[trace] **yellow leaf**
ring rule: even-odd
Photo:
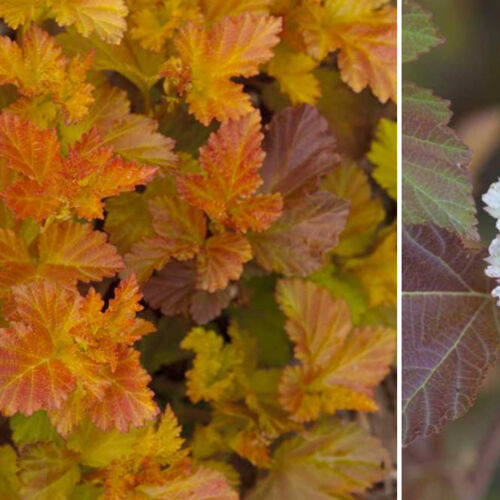
[[[22,485],[21,490],[22,498],[35,498],[39,500],[52,500],[58,498],[70,498],[73,491],[81,476],[76,454],[54,444],[37,444],[24,449],[19,462],[21,470],[20,476]]]
[[[239,362],[235,355],[235,350],[230,344],[225,346],[223,338],[211,330],[206,330],[200,327],[195,327],[181,343],[181,348],[188,350],[193,350],[196,354],[192,370],[187,372],[187,385],[189,398],[195,403],[202,400],[209,401],[220,401],[226,398],[229,392],[234,389],[235,379],[234,367]]]
[[[86,114],[88,106],[93,102],[92,93],[93,87],[86,82],[86,74],[91,62],[90,57],[82,58],[80,51],[71,61],[63,56],[61,48],[56,42],[54,38],[34,24],[26,34],[21,47],[7,37],[0,37],[0,84],[12,83],[18,88],[25,101],[21,108],[26,108],[29,103],[39,97],[43,97],[40,104],[44,104],[48,95],[65,110],[70,120],[80,119]]]
[[[123,0],[107,0],[104,2],[100,0],[45,0],[46,4],[50,7],[55,17],[57,23],[63,26],[75,25],[77,31],[86,37],[95,33],[103,40],[112,44],[119,44],[126,28],[126,18],[128,11]]]
[[[98,130],[102,146],[111,146],[114,152],[128,160],[170,168],[176,167],[177,157],[173,152],[174,141],[158,131],[158,124],[155,120],[144,115],[130,112],[130,103],[125,92],[117,88],[106,85],[101,85],[94,94],[95,100],[84,119],[63,129],[61,134],[69,144],[80,139],[82,135],[94,127]]]
[[[200,4],[205,18],[208,22],[215,22],[227,16],[235,16],[247,12],[251,12],[263,14],[267,14],[269,11],[269,5],[271,4],[271,0],[200,0]]]
[[[395,225],[381,231],[377,242],[373,252],[366,257],[353,259],[349,259],[344,266],[344,269],[356,275],[363,284],[369,296],[369,303],[370,307],[375,307],[381,305],[392,305],[396,303],[397,297],[397,230]]]
[[[94,426],[87,417],[83,422],[67,439],[67,448],[78,455],[78,461],[83,465],[95,468],[104,468],[108,466],[115,460],[123,459],[131,455],[134,451],[133,446],[137,438],[138,431],[134,429],[127,433],[122,433],[115,429],[111,429],[105,432]]]
[[[0,0],[0,16],[11,28],[16,29],[21,25],[26,24],[35,19],[40,12],[43,11],[43,6],[41,5],[39,0]]]
[[[338,63],[343,80],[357,92],[369,85],[380,101],[385,102],[389,99],[396,100],[397,58],[397,19],[396,8],[387,4],[388,0],[326,0],[324,4],[315,0],[307,0],[292,14],[298,26],[308,53],[320,62],[330,51],[340,50],[338,57]]]
[[[95,35],[86,38],[80,35],[72,29],[57,36],[57,40],[68,54],[76,55],[93,51],[93,69],[97,71],[116,71],[134,83],[144,94],[148,93],[150,88],[160,79],[160,67],[164,60],[164,56],[153,53],[141,47],[138,41],[131,39],[130,33],[126,32],[120,45],[110,45]]]
[[[196,0],[148,0],[140,2],[131,2],[132,13],[130,17],[132,25],[131,32],[132,37],[138,40],[143,48],[159,53],[162,49],[167,41],[172,38],[175,32],[188,21],[192,20],[196,21],[201,20],[200,11]]]
[[[361,167],[352,162],[345,161],[342,165],[331,173],[323,182],[323,188],[350,202],[349,213],[345,229],[340,235],[340,243],[333,251],[336,255],[345,256],[350,256],[362,253],[373,240],[378,226],[386,218],[381,199],[373,197],[367,176]]]
[[[389,455],[383,448],[379,440],[373,437],[358,424],[335,419],[326,424],[316,427],[300,436],[282,442],[275,452],[271,473],[257,484],[256,488],[247,496],[248,500],[352,500],[362,493],[385,475],[385,466],[389,461]]]
[[[317,65],[316,61],[313,58],[302,52],[296,52],[290,49],[286,44],[282,43],[274,49],[274,56],[268,65],[267,70],[268,74],[274,77],[278,80],[281,91],[289,96],[292,104],[305,103],[314,104],[321,93],[319,82],[313,73]]]
[[[397,199],[397,123],[386,119],[381,119],[377,129],[375,138],[370,151],[367,157],[375,166],[373,176],[382,187],[386,189],[388,193],[393,199]]]
[[[181,428],[170,406],[167,406],[161,418],[156,431],[153,450],[156,460],[163,465],[171,464],[178,459],[180,450],[184,442],[183,438],[181,436]]]

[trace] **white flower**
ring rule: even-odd
[[[491,243],[489,247],[489,257],[484,260],[489,264],[485,271],[486,276],[496,279],[499,284],[492,292],[493,297],[497,298],[497,305],[500,305],[500,233]],[[486,205],[485,210],[492,216],[497,219],[496,226],[500,232],[500,180],[491,185],[487,193],[484,194],[482,198]]]
[[[492,296],[498,299],[497,301],[497,305],[500,305],[500,286],[496,286],[498,287],[494,288],[492,292],[491,291]]]
[[[485,210],[493,217],[497,219],[496,227],[500,231],[500,180],[492,184],[489,189],[488,192],[483,195],[482,198],[486,205]]]

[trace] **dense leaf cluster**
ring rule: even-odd
[[[8,420],[10,433],[0,450],[0,497],[5,500],[32,499],[149,499],[194,500],[353,498],[384,478],[392,459],[360,413],[378,410],[377,388],[389,372],[395,353],[396,255],[396,123],[396,9],[386,0],[0,0],[4,36],[0,39],[0,295],[3,313],[0,334],[0,411]]]

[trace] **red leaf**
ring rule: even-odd
[[[488,370],[496,362],[498,345],[500,317],[499,309],[490,293],[494,282],[484,275],[484,259],[488,253],[484,250],[465,250],[458,236],[432,226],[414,226],[403,231],[403,380],[402,394],[403,416],[403,443],[408,444],[419,437],[426,437],[441,430],[446,423],[459,417],[469,409]]]

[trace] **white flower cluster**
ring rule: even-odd
[[[493,217],[497,219],[496,226],[500,232],[500,180],[491,185],[487,193],[484,194],[482,198],[486,205],[485,210]],[[500,283],[500,233],[491,243],[489,247],[489,257],[485,260],[489,264],[487,267],[485,272],[488,277],[495,278]],[[500,285],[492,291],[492,295],[498,299],[497,304],[500,305]]]

